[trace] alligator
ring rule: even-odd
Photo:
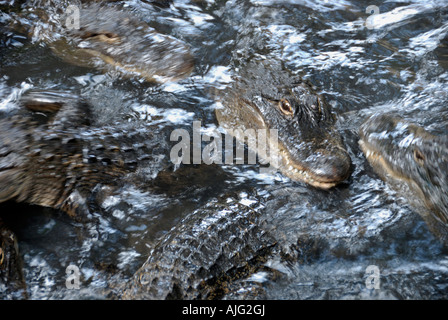
[[[257,141],[257,130],[266,130],[267,138],[267,143],[258,143],[254,150],[284,175],[295,181],[301,181],[318,188],[328,189],[347,179],[350,174],[351,166],[351,160],[345,148],[340,135],[335,127],[335,116],[332,112],[330,106],[308,81],[303,80],[283,66],[280,61],[262,58],[254,58],[244,65],[238,67],[238,73],[229,86],[222,91],[219,98],[224,107],[215,109],[218,123],[238,140],[244,142],[246,138]],[[270,129],[276,129],[277,135],[270,134]]]
[[[64,212],[74,219],[80,221],[91,219],[92,196],[96,187],[106,185],[112,188],[117,188],[126,183],[144,185],[161,170],[170,166],[168,159],[168,142],[166,133],[161,133],[164,129],[147,126],[139,126],[135,124],[114,126],[114,124],[98,126],[92,121],[92,106],[78,96],[69,93],[53,91],[36,91],[28,91],[20,100],[21,108],[14,115],[6,114],[0,120],[0,202],[12,201],[53,208]],[[13,272],[12,258],[17,256],[11,243],[11,232],[1,232],[2,251],[0,267],[0,278],[18,278]]]
[[[211,201],[205,206],[192,212],[166,234],[152,250],[147,260],[128,283],[122,293],[116,295],[122,299],[142,300],[155,299],[216,299],[221,298],[230,291],[231,286],[234,281],[244,278],[258,270],[262,269],[264,263],[277,249],[277,241],[281,238],[271,226],[263,218],[264,199],[255,192],[248,193],[242,192],[219,197]]]
[[[148,132],[148,126],[143,129],[107,126],[95,126],[92,122],[94,109],[80,97],[68,93],[48,91],[30,91],[21,98],[19,114],[1,119],[0,127],[4,130],[0,136],[0,202],[10,200],[54,208],[68,213],[71,217],[78,218],[89,212],[89,198],[97,185],[115,185],[127,181],[135,182],[135,175],[138,167],[153,166],[167,150],[166,144],[157,128]],[[226,213],[218,224],[211,224],[205,232],[217,241],[204,241],[222,249],[205,246],[196,248],[198,238],[191,236],[190,230],[200,230],[206,221],[216,222],[216,212],[223,208],[218,205],[207,207],[192,215],[169,233],[171,237],[159,245],[136,276],[141,290],[134,294],[132,288],[126,290],[122,297],[139,298],[141,292],[151,291],[155,287],[148,285],[154,280],[147,280],[148,270],[153,270],[150,277],[156,277],[156,282],[166,282],[168,286],[175,286],[173,293],[159,285],[157,297],[171,298],[190,297],[203,298],[220,297],[227,289],[223,287],[236,277],[256,271],[269,255],[279,237],[259,219],[259,210],[242,205],[233,210],[221,210]],[[296,93],[312,87],[297,80],[291,92],[283,95],[273,95],[271,91],[266,95],[270,106],[276,107],[273,99],[283,99],[282,103],[290,103],[295,107],[291,126],[282,126],[283,130],[294,128],[300,133],[296,141],[293,134],[290,140],[305,148],[304,163],[312,164],[311,160],[322,166],[317,172],[329,173],[327,180],[303,179],[307,183],[324,189],[334,185],[347,177],[351,162],[333,126],[335,120],[324,101],[309,91],[302,96]],[[166,278],[170,273],[172,277],[186,276],[185,281],[193,283],[190,288],[185,287],[185,282],[177,285],[175,281]],[[317,135],[312,138],[304,133],[307,127]],[[310,103],[317,103],[315,114],[309,111]],[[186,264],[193,268],[192,272],[184,272]],[[266,115],[269,120],[276,116],[266,111]],[[330,136],[324,135],[325,127],[331,132]],[[184,261],[171,261],[175,256]],[[185,249],[175,248],[182,243]],[[246,116],[240,120],[251,120]],[[329,151],[324,154],[323,146]],[[260,114],[258,118],[262,120],[264,115]],[[271,124],[267,119],[265,127]],[[327,171],[324,165],[331,166]],[[163,264],[168,259],[171,263]],[[310,156],[312,150],[317,152]]]
[[[90,121],[93,115],[91,107],[79,97],[66,93],[46,91],[29,93],[22,98],[21,103],[24,109],[20,114],[0,120],[0,202],[11,200],[49,207],[64,211],[74,218],[80,218],[89,212],[89,199],[95,187],[102,184],[113,185],[135,180],[138,169],[160,163],[160,155],[165,154],[166,144],[157,128],[149,132],[145,129],[93,125]],[[221,126],[230,131],[234,129],[276,129],[278,133],[278,154],[273,153],[274,137],[268,134],[267,153],[269,162],[278,164],[279,170],[286,176],[321,189],[331,188],[348,178],[351,168],[351,160],[335,127],[335,118],[324,98],[317,93],[313,86],[292,73],[277,61],[251,60],[239,73],[230,86],[219,96],[225,108],[216,110],[217,119]],[[122,298],[213,298],[222,296],[232,281],[258,270],[266,259],[277,246],[276,241],[282,237],[260,218],[260,209],[239,205],[229,211],[219,204],[213,205],[194,213],[170,232],[153,251],[148,260],[136,274]],[[123,14],[109,7],[87,6],[81,16],[87,19],[79,30],[55,30],[64,35],[61,40],[47,39],[48,45],[60,55],[82,63],[91,62],[94,56],[110,65],[126,66],[144,76],[143,70],[134,67],[138,62],[122,63],[128,55],[121,49],[113,50],[109,47],[148,38],[141,34],[123,40],[119,35],[126,34],[132,20],[106,17]],[[158,70],[147,77],[162,82],[173,77]],[[183,75],[184,65],[179,69],[175,63],[167,69],[174,74]],[[185,51],[183,46],[178,56],[174,61],[190,61],[182,55]],[[216,225],[216,214],[220,210],[225,213]],[[201,228],[208,223],[210,227],[205,232]],[[203,244],[197,249],[197,238]],[[155,67],[163,66],[158,59]],[[155,56],[148,55],[153,63]],[[98,29],[98,24],[107,27]]]
[[[147,166],[156,169],[156,165],[167,151],[167,142],[156,128],[132,126],[100,126],[90,125],[91,106],[78,96],[63,92],[41,91],[31,91],[22,97],[20,104],[28,111],[0,120],[2,131],[0,138],[0,202],[12,200],[61,210],[76,218],[80,213],[88,211],[87,200],[90,193],[97,184],[116,184],[119,179],[136,172],[139,167]]]
[[[286,278],[278,263],[288,266],[320,258],[322,251],[331,250],[328,242],[335,241],[324,233],[320,236],[310,236],[309,224],[304,228],[303,220],[295,214],[287,217],[279,213],[278,209],[283,207],[284,202],[297,197],[281,186],[273,186],[269,189],[252,187],[226,192],[211,200],[204,206],[193,211],[165,234],[151,250],[146,261],[120,291],[113,297],[128,300],[204,300],[232,299],[244,300],[267,299],[269,293],[263,284],[264,280],[282,280]]]
[[[264,199],[256,193],[252,196],[258,200],[241,199],[238,195],[226,195],[193,212],[168,232],[152,250],[149,257],[125,288],[122,299],[216,299],[226,296],[237,281],[265,268],[264,264],[274,253],[289,259],[291,248],[297,245],[297,238],[287,236],[263,217]],[[234,134],[243,143],[252,129],[278,129],[279,168],[283,175],[321,189],[328,189],[348,178],[351,168],[351,160],[335,127],[335,118],[323,97],[317,94],[312,85],[295,76],[276,61],[253,60],[239,70],[238,76],[219,98],[225,107],[216,109],[217,119],[220,125],[233,134],[239,129],[242,135]],[[255,288],[255,297],[262,297],[262,288]],[[272,136],[267,144],[272,145]]]
[[[59,1],[57,4],[50,0],[45,0],[38,6],[33,6],[31,19],[20,19],[20,24],[13,27],[25,34],[29,32],[34,40],[42,41],[59,57],[65,61],[79,66],[109,70],[111,69],[124,71],[124,76],[136,75],[150,82],[162,83],[179,80],[188,76],[194,68],[194,59],[189,46],[180,40],[169,35],[161,34],[142,21],[137,15],[116,6],[108,6],[107,4],[72,2]],[[35,22],[35,14],[40,18]],[[79,25],[74,21],[79,17]]]
[[[448,245],[448,197],[447,193],[448,187],[447,171],[448,167],[448,136],[442,135],[434,135],[417,125],[409,122],[392,113],[373,115],[362,124],[359,131],[360,139],[359,144],[367,159],[375,171],[394,188],[404,195],[416,209],[428,226],[430,230],[444,245]]]

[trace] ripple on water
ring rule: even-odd
[[[372,17],[365,13],[366,2],[360,1],[233,0],[224,2],[211,0],[201,3],[185,0],[174,0],[170,8],[160,9],[141,1],[125,1],[149,24],[190,44],[198,65],[190,78],[161,86],[149,85],[138,79],[123,80],[110,73],[105,75],[94,70],[75,67],[57,60],[44,46],[32,44],[2,48],[0,66],[0,111],[14,111],[19,96],[31,88],[70,89],[92,99],[100,110],[116,113],[118,108],[131,118],[159,124],[190,125],[192,121],[202,119],[206,128],[214,128],[214,108],[220,105],[209,89],[221,89],[230,83],[233,72],[231,59],[244,59],[253,54],[263,55],[268,59],[282,60],[293,71],[312,81],[331,103],[340,119],[341,129],[354,164],[354,172],[348,182],[333,190],[324,192],[293,182],[279,174],[271,175],[260,174],[257,166],[226,165],[210,171],[213,175],[228,173],[218,184],[222,193],[236,188],[255,187],[265,202],[264,217],[284,231],[286,249],[292,252],[291,244],[303,243],[302,251],[297,252],[300,262],[291,264],[275,257],[266,264],[283,275],[274,281],[264,269],[245,280],[264,284],[268,298],[276,299],[434,299],[446,298],[448,264],[445,253],[415,212],[370,170],[357,145],[356,129],[365,117],[378,112],[395,111],[437,133],[446,133],[448,93],[448,60],[444,47],[448,29],[445,1],[390,1],[380,6],[381,13]],[[114,269],[122,272],[124,281],[139,267],[156,241],[183,217],[201,204],[195,200],[158,193],[126,186],[114,193],[106,195],[100,202],[102,212],[95,212],[96,221],[84,225],[58,220],[46,221],[21,244],[31,299],[62,298],[104,298]],[[67,290],[65,268],[70,262],[79,265],[84,285],[78,292]],[[381,274],[381,290],[375,291],[366,288],[366,267],[377,264]],[[199,197],[210,191],[204,178],[198,178],[188,191]],[[257,199],[242,197],[242,204],[253,205]],[[373,29],[366,29],[365,22],[370,16]],[[111,118],[105,112],[103,123]],[[177,185],[166,188],[167,193]]]

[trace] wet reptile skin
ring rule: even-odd
[[[144,184],[157,176],[158,172],[169,165],[167,157],[168,149],[166,134],[160,134],[159,129],[146,127],[120,125],[96,126],[90,122],[91,107],[78,96],[63,92],[41,91],[32,91],[25,94],[20,101],[21,108],[16,115],[0,117],[0,203],[10,200],[62,210],[75,219],[81,221],[89,217],[92,204],[90,199],[97,186],[118,187],[124,183]],[[9,289],[24,285],[15,235],[2,222],[0,216],[0,239],[1,243],[0,268],[0,286],[6,285]]]
[[[10,27],[24,34],[28,34],[36,42],[42,42],[47,46],[59,57],[69,63],[83,67],[100,69],[106,71],[110,70],[121,71],[121,75],[141,77],[147,81],[161,83],[186,78],[194,69],[194,58],[188,45],[182,41],[166,34],[162,34],[147,25],[137,14],[110,1],[104,1],[100,3],[89,1],[62,1],[42,0],[30,3],[19,16],[29,11],[28,18],[12,22]],[[79,18],[79,26],[73,23],[75,17]]]
[[[441,135],[437,136],[432,134],[420,127],[403,119],[395,114],[377,114],[368,119],[360,126],[360,145],[372,167],[383,179],[404,195],[417,210],[427,224],[429,228],[444,244],[448,245],[448,178],[447,174],[448,168],[448,136]]]
[[[22,103],[27,109],[44,111],[50,115],[47,121],[41,124],[34,111],[0,120],[0,202],[10,200],[59,209],[74,217],[83,212],[88,212],[87,197],[97,184],[115,185],[136,171],[139,166],[153,166],[162,160],[167,149],[166,141],[158,135],[157,129],[150,130],[146,127],[107,126],[97,127],[88,125],[89,106],[78,97],[60,93],[48,92],[31,92],[22,99]]]
[[[332,112],[330,105],[325,101],[324,97],[318,94],[311,84],[294,74],[282,65],[279,61],[261,58],[254,58],[248,62],[240,65],[237,73],[230,85],[220,93],[219,99],[224,107],[216,109],[216,114],[219,124],[232,134],[237,129],[243,131],[264,129],[268,132],[273,129],[277,131],[277,137],[268,135],[268,143],[262,144],[267,150],[266,159],[283,174],[293,180],[300,181],[319,188],[328,189],[347,179],[351,171],[351,160],[346,150],[341,137],[335,126],[335,116]],[[256,141],[256,136],[234,134],[238,140],[243,141],[247,137]],[[271,152],[275,148],[274,144],[278,142],[278,152]],[[257,145],[255,152],[260,152],[261,148]]]
[[[147,260],[128,284],[121,297],[123,299],[218,299],[227,293],[233,281],[246,277],[260,268],[276,247],[275,230],[262,219],[263,202],[261,198],[257,198],[261,203],[236,194],[232,194],[212,201],[206,206],[191,213],[165,235],[151,252]]]

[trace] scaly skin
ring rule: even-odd
[[[239,66],[238,75],[227,89],[225,89],[220,99],[224,107],[216,110],[217,118],[221,126],[231,133],[238,129],[244,132],[250,129],[258,130],[262,129],[269,130],[276,129],[278,133],[278,151],[276,156],[272,151],[275,137],[268,136],[266,158],[272,165],[276,164],[281,173],[293,180],[301,181],[319,188],[326,189],[333,187],[348,178],[351,168],[351,160],[335,127],[335,118],[324,98],[316,93],[312,86],[287,70],[278,61],[254,59],[244,65]],[[243,141],[246,136],[234,134],[238,140]],[[253,140],[258,138],[246,134]],[[261,148],[257,147],[255,151],[259,152]]]
[[[77,96],[66,93],[46,91],[34,91],[26,94],[21,100],[22,108],[17,115],[0,119],[0,203],[10,200],[62,210],[75,219],[82,220],[88,216],[90,208],[88,199],[98,184],[116,187],[128,181],[139,184],[137,169],[145,167],[145,181],[168,165],[163,159],[168,149],[167,143],[156,129],[120,126],[116,127],[110,126],[96,127],[90,124],[90,106]],[[23,284],[15,235],[0,222],[0,286],[4,285],[11,289]]]
[[[84,67],[90,67],[108,70],[112,69],[124,71],[124,75],[137,75],[148,81],[161,83],[178,80],[187,77],[192,71],[194,67],[194,60],[189,48],[185,43],[169,35],[160,34],[141,20],[136,15],[116,6],[108,5],[107,2],[99,4],[94,2],[85,4],[79,2],[42,0],[33,3],[30,10],[38,16],[38,21],[33,17],[29,20],[23,20],[23,25],[14,27],[25,33],[31,33],[34,40],[45,42],[57,56],[70,63]],[[79,9],[79,28],[73,22],[78,13],[72,10],[70,6]],[[29,26],[24,21],[28,21]]]
[[[206,206],[193,212],[167,233],[151,252],[149,258],[135,274],[122,295],[121,299],[214,299],[219,298],[226,294],[233,281],[247,276],[260,268],[275,248],[276,242],[272,228],[263,221],[261,213],[263,206],[260,202],[247,203],[238,197],[229,195],[211,202]]]
[[[56,92],[30,92],[23,98],[22,103],[27,109],[47,113],[49,121],[40,124],[35,112],[26,112],[0,121],[0,203],[9,200],[60,209],[75,217],[81,212],[88,212],[86,199],[97,184],[114,185],[136,172],[137,168],[159,163],[167,148],[165,140],[157,136],[157,129],[150,133],[147,128],[103,126],[103,127],[88,126],[89,106],[78,97]]]
[[[395,115],[389,114],[372,115],[360,128],[360,146],[369,162],[377,173],[394,187],[403,193],[416,208],[431,230],[444,244],[448,245],[448,178],[447,174],[448,168],[448,136],[436,136],[431,134],[415,124],[410,123]]]

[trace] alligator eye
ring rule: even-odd
[[[0,248],[0,267],[2,265],[4,260],[4,255],[3,250],[4,249]]]
[[[120,37],[116,34],[112,33],[105,32],[107,33],[104,33],[100,34],[109,39],[116,39]]]
[[[417,149],[414,149],[414,158],[416,162],[420,165],[424,165],[425,157],[421,151]]]
[[[284,99],[281,99],[278,104],[280,111],[286,115],[290,116],[294,115],[294,112],[292,107],[288,100]]]
[[[87,32],[89,33],[85,33],[82,38],[85,39],[94,39],[107,43],[111,44],[120,42],[120,37],[116,34],[109,32],[91,33]]]

